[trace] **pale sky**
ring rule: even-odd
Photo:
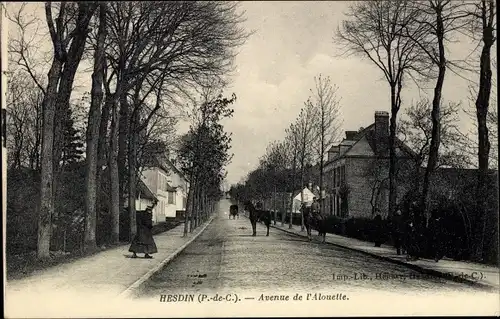
[[[389,88],[380,70],[370,62],[359,57],[339,58],[340,47],[333,42],[333,37],[337,27],[344,17],[343,13],[349,5],[347,1],[281,1],[277,2],[265,1],[260,2],[243,1],[240,6],[246,13],[245,29],[256,31],[240,49],[236,61],[237,71],[230,86],[225,92],[226,97],[234,92],[237,96],[234,117],[224,122],[226,130],[232,133],[233,142],[231,151],[234,155],[232,162],[227,168],[228,174],[227,183],[232,184],[242,180],[249,172],[257,167],[259,160],[270,142],[284,138],[284,131],[296,118],[314,86],[314,76],[322,74],[331,78],[332,83],[339,87],[338,95],[341,99],[341,113],[344,130],[353,130],[370,125],[373,121],[375,111],[390,111]],[[446,103],[450,101],[467,103],[468,90],[466,81],[448,71],[446,78],[443,98]],[[400,114],[423,93],[410,83],[403,95],[403,105]],[[465,57],[472,49],[471,41],[463,41],[453,46],[452,56]],[[80,73],[76,95],[90,89],[90,73]],[[42,3],[29,3],[26,12],[35,13],[42,19],[41,29],[46,28]],[[469,131],[473,123],[464,115],[460,126]],[[49,39],[45,39],[43,43],[46,50],[51,50]],[[179,127],[181,133],[185,130],[186,124]],[[431,94],[434,83],[430,83],[431,90],[426,92]],[[15,3],[9,3],[9,7],[15,7]],[[496,55],[496,47],[491,53]],[[476,81],[477,75],[470,78]]]
[[[314,77],[320,73],[331,78],[332,82],[339,87],[338,94],[341,98],[341,110],[344,130],[355,130],[373,123],[375,110],[390,111],[389,87],[382,78],[383,74],[376,66],[366,60],[357,57],[341,58],[336,57],[341,51],[332,39],[348,5],[347,1],[307,1],[251,2],[242,2],[242,7],[246,12],[247,20],[246,27],[257,31],[245,44],[236,60],[239,70],[232,87],[238,98],[233,119],[227,121],[226,129],[233,133],[232,151],[234,155],[233,161],[228,167],[228,183],[236,183],[257,167],[259,158],[265,153],[266,146],[272,141],[284,139],[284,131],[296,118],[314,86]],[[467,102],[468,89],[466,81],[448,71],[444,92],[444,101],[450,100]],[[412,86],[404,93],[402,110],[414,100],[419,99],[419,90]],[[465,56],[473,47],[469,45],[457,44],[455,49],[458,56]],[[473,124],[464,116],[461,125],[466,131]]]

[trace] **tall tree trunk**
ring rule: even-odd
[[[89,23],[97,8],[97,4],[90,2],[78,2],[78,14],[75,28],[72,39],[61,74],[58,90],[58,94],[56,102],[55,111],[57,115],[54,122],[53,159],[54,181],[53,190],[55,197],[59,194],[58,189],[59,180],[62,175],[60,168],[60,162],[62,158],[63,150],[66,143],[66,135],[64,131],[65,122],[69,120],[70,114],[69,105],[75,77],[78,67],[82,58],[89,31]]]
[[[209,198],[205,193],[205,211],[206,209],[205,216],[205,221],[209,221],[208,220],[210,216],[209,205]]]
[[[391,97],[391,113],[389,127],[389,197],[388,218],[391,219],[394,213],[397,201],[397,193],[398,187],[396,179],[396,169],[397,161],[395,149],[395,145],[397,126],[397,116],[399,109],[397,104],[396,89],[396,83],[390,83]],[[382,153],[381,156],[387,153]]]
[[[110,151],[108,141],[108,127],[110,119],[110,113],[115,99],[115,95],[111,93],[106,88],[105,100],[102,109],[99,127],[98,141],[97,146],[97,165],[96,178],[97,184],[96,189],[96,193],[100,194],[101,189],[102,185],[102,172],[104,166],[108,166],[109,171],[109,155]],[[116,238],[116,242],[113,243],[118,243],[119,234],[117,232],[116,237],[113,233],[110,238]],[[98,199],[97,200],[96,206],[100,203]],[[108,205],[110,210],[111,214],[111,205]]]
[[[97,187],[98,182],[97,177],[98,150],[99,134],[99,125],[101,114],[101,106],[103,98],[103,83],[105,58],[104,53],[104,46],[106,35],[106,3],[102,2],[100,5],[99,28],[98,33],[97,48],[94,56],[94,71],[92,75],[91,103],[88,118],[88,123],[86,135],[86,189],[85,206],[86,210],[85,221],[84,250],[88,251],[96,248],[96,209]]]
[[[193,173],[191,173],[190,176],[189,180],[190,184],[188,189],[188,193],[186,203],[186,208],[184,216],[184,229],[183,236],[186,237],[189,229],[189,216],[193,199],[193,189],[195,185],[194,181],[193,180]]]
[[[111,126],[110,141],[109,164],[110,188],[110,195],[111,201],[110,206],[112,223],[111,228],[111,243],[115,244],[119,242],[119,235],[120,225],[119,221],[120,215],[120,208],[119,204],[120,200],[119,183],[119,172],[117,159],[118,155],[118,119],[117,100],[114,98],[111,108]]]
[[[40,208],[38,222],[37,258],[48,258],[50,254],[51,222],[54,211],[53,174],[53,141],[55,109],[57,96],[57,88],[62,67],[62,63],[59,59],[55,57],[48,75],[48,84],[43,103],[43,130],[42,141],[41,164]]]
[[[301,191],[301,205],[303,204],[304,200],[304,190],[303,192],[304,184],[304,161],[302,157],[301,162],[300,183]],[[304,220],[304,213],[301,209],[301,231],[304,231],[305,227]]]
[[[117,160],[119,175],[119,191],[120,193],[119,198],[120,198],[119,202],[120,212],[124,210],[125,192],[127,188],[128,174],[126,163],[128,147],[127,143],[129,131],[129,107],[127,97],[127,92],[124,88],[123,91],[118,96],[120,104],[119,113],[119,120],[118,127],[119,125],[118,140],[118,155]],[[127,81],[124,77],[123,82],[125,88]]]
[[[200,223],[201,217],[201,215],[203,211],[203,191],[200,186],[199,193],[199,205],[198,203],[199,208],[196,215],[196,223],[195,227],[198,227]]]
[[[193,209],[190,216],[190,232],[191,232],[195,229],[196,225],[196,218],[195,218],[197,213],[199,209],[199,186],[197,182],[195,189],[194,190],[194,194],[193,199],[194,197],[193,205]]]
[[[198,184],[198,190],[197,205],[197,209],[195,212],[195,220],[194,227],[197,228],[199,224],[199,218],[202,207],[202,193],[201,182],[199,186]]]
[[[446,63],[444,41],[444,27],[441,12],[437,12],[436,19],[436,34],[438,42],[439,54],[438,75],[436,85],[434,90],[434,94],[431,113],[432,123],[431,139],[427,166],[425,172],[421,203],[421,208],[424,212],[423,220],[421,221],[424,227],[426,226],[429,218],[427,205],[428,201],[431,175],[432,175],[437,165],[440,142],[441,125],[440,124],[440,111],[442,92],[446,70]]]
[[[324,145],[323,143],[322,148],[320,163],[320,167],[319,190],[320,212],[320,214],[323,215],[324,211],[324,200],[322,195],[324,187],[323,185],[324,181],[324,154],[325,148],[324,150]]]
[[[130,223],[130,239],[133,239],[137,232],[136,217],[136,205],[135,207],[136,199],[137,173],[136,165],[137,163],[137,157],[138,135],[137,129],[138,123],[138,117],[139,113],[137,111],[133,119],[132,119],[128,137],[128,208]]]
[[[274,225],[276,225],[277,221],[276,222],[277,216],[276,193],[276,185],[274,181],[273,190],[273,215]]]
[[[292,229],[293,225],[293,201],[294,197],[293,197],[295,189],[296,162],[295,158],[294,161],[292,171],[293,175],[292,176],[292,183],[290,199],[290,212],[289,229]]]
[[[282,207],[281,216],[281,227],[284,227],[286,215],[286,196],[280,196],[281,198],[281,209]]]
[[[474,237],[474,242],[472,254],[474,260],[479,261],[483,261],[484,257],[484,246],[486,227],[486,220],[496,220],[487,216],[488,208],[487,203],[484,199],[484,195],[489,193],[488,188],[487,176],[488,176],[490,146],[487,123],[487,118],[492,84],[491,79],[492,75],[491,64],[491,48],[495,40],[493,33],[493,14],[495,7],[494,1],[482,1],[481,7],[482,11],[483,35],[483,46],[480,59],[480,76],[479,89],[475,105],[478,125],[478,182],[476,190],[477,194],[477,215],[475,223]]]

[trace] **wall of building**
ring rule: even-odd
[[[175,178],[175,174],[170,174],[174,176],[170,176],[161,169],[159,168],[152,168],[146,170],[142,173],[144,182],[157,197],[158,201],[157,205],[154,210],[154,212],[158,218],[158,220],[165,221],[165,217],[173,218],[176,216],[177,204],[177,197],[176,192],[170,195],[166,188],[166,183],[173,184],[172,180]],[[171,196],[172,201],[169,202],[169,196]]]
[[[136,211],[145,210],[147,206],[151,206],[154,202],[150,199],[141,197],[136,199],[135,204]],[[165,217],[158,208],[158,206],[157,206],[153,208],[152,213],[152,218],[153,224],[156,224],[165,221]],[[126,208],[128,208],[128,201],[125,201],[124,206]]]
[[[328,215],[341,216],[341,204],[342,202],[338,193],[341,183],[346,176],[344,172],[344,168],[346,164],[346,159],[343,158],[329,163],[325,166],[324,173],[324,185],[326,189],[326,197],[323,202],[324,213]]]
[[[142,172],[142,180],[151,191],[156,194],[157,193],[158,183],[158,168],[150,168],[152,169],[147,169]]]
[[[373,218],[372,211],[372,206],[371,202],[373,190],[380,187],[380,182],[387,178],[388,174],[388,160],[376,160],[372,158],[363,157],[359,158],[351,158],[347,161],[346,170],[347,181],[350,191],[348,199],[349,203],[349,217],[362,218]],[[383,186],[377,201],[374,199],[374,204],[380,211],[383,218],[387,217],[388,211],[388,192]],[[388,185],[388,179],[384,182]]]
[[[176,194],[176,210],[179,211],[185,211],[186,209],[187,198],[187,194],[185,190],[181,188],[178,188]]]

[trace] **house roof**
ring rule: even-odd
[[[167,191],[170,192],[175,192],[177,189],[177,187],[172,187],[167,181]]]
[[[189,182],[188,178],[186,177],[184,173],[173,164],[170,160],[166,159],[160,160],[158,157],[156,161],[159,167],[166,172],[168,172],[171,170],[172,170],[178,175],[186,181]]]
[[[319,194],[315,189],[311,190],[310,191],[309,187],[304,187],[303,189],[308,189],[314,196],[319,198]],[[294,198],[299,195],[301,194],[302,190],[302,189],[298,189],[300,190],[295,190],[293,193],[293,198]],[[315,188],[314,186],[313,188]]]
[[[329,151],[339,152],[341,146],[339,145],[348,146],[347,150],[343,154],[328,162],[332,162],[342,158],[346,158],[349,157],[348,152],[360,141],[365,137],[370,147],[375,154],[375,143],[375,123],[372,123],[371,125],[363,129],[355,134],[354,131],[346,131],[346,135],[349,139],[345,138],[337,145],[331,147]],[[415,152],[399,139],[396,137],[395,145],[408,155],[408,157],[412,157],[417,156]],[[388,145],[387,148],[384,152],[386,155],[388,152]]]
[[[145,198],[153,200],[157,200],[157,198],[154,194],[149,188],[142,180],[143,179],[139,179],[138,184],[136,189],[137,195],[136,193],[137,198],[140,192],[142,198]]]
[[[177,166],[172,163],[169,159],[166,159],[165,162],[180,176],[187,181],[188,181],[187,177],[185,175],[181,170],[177,168]]]

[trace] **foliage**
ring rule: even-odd
[[[224,173],[223,169],[229,162],[231,158],[229,152],[231,140],[231,136],[225,131],[220,121],[224,118],[231,117],[233,112],[229,105],[235,102],[237,96],[233,95],[231,99],[225,98],[221,95],[212,101],[208,101],[202,104],[199,111],[202,115],[202,121],[191,126],[189,132],[183,136],[180,143],[179,156],[179,160],[181,167],[185,174],[199,180],[203,180],[208,184],[216,186],[219,190],[224,178]]]

